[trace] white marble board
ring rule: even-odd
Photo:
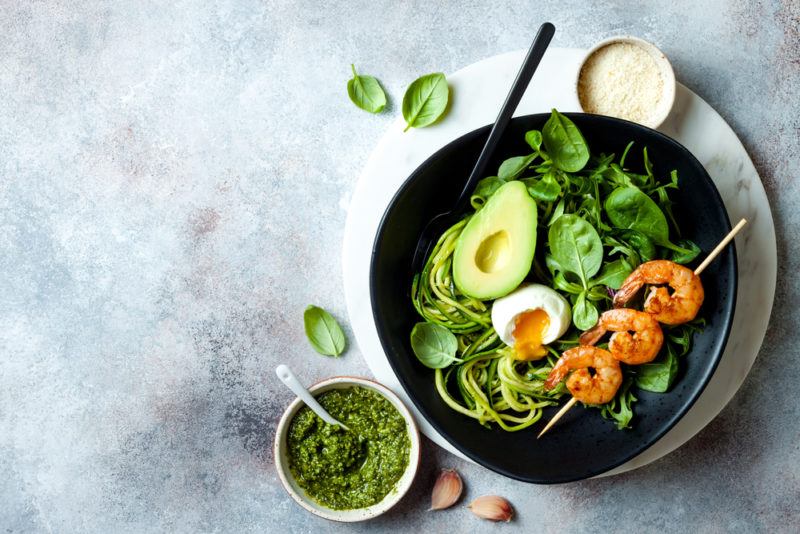
[[[675,104],[671,114],[659,130],[685,145],[704,165],[720,192],[732,223],[746,217],[750,223],[736,239],[739,270],[739,287],[733,328],[720,364],[706,389],[692,408],[671,431],[643,453],[605,475],[624,472],[648,464],[681,446],[712,420],[727,404],[741,385],[756,358],[767,328],[775,290],[777,262],[775,233],[768,200],[759,177],[748,155],[735,133],[719,114],[690,89],[678,84]],[[373,320],[368,283],[371,251],[378,224],[392,196],[413,170],[435,151],[459,136],[493,122],[526,52],[521,50],[495,56],[470,65],[448,76],[452,92],[452,106],[445,120],[434,126],[403,133],[404,123],[401,117],[392,125],[373,151],[361,175],[350,201],[343,248],[344,283],[348,313],[359,347],[376,378],[401,396],[415,413],[422,431],[435,442],[455,454],[462,455],[431,427],[415,409],[396,377],[382,349]],[[550,48],[546,54],[515,115],[545,112],[554,107],[562,111],[580,111],[575,88],[577,69],[586,51],[578,49]]]

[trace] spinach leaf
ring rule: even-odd
[[[525,135],[525,140],[535,151],[539,151],[542,144],[543,139],[542,134],[539,130],[529,130]]]
[[[357,74],[354,65],[350,64],[354,77],[347,82],[347,89],[350,100],[358,107],[371,113],[376,114],[382,111],[386,104],[386,96],[377,79],[371,76]]]
[[[548,154],[556,166],[560,169],[567,172],[577,172],[584,168],[590,157],[588,146],[582,134],[575,124],[565,116],[553,109],[551,114],[542,131],[543,142]]]
[[[593,303],[586,298],[587,294],[586,291],[582,291],[578,296],[573,307],[573,322],[578,329],[583,330],[588,330],[595,326],[599,317],[599,312]]]
[[[506,181],[495,176],[490,176],[479,181],[470,199],[471,205],[476,211],[480,209],[494,192],[507,182]]]
[[[678,360],[675,356],[671,347],[668,346],[665,357],[659,361],[637,366],[636,383],[637,387],[644,390],[659,393],[663,393],[669,390],[673,383],[676,377],[678,369]]]
[[[520,180],[526,185],[529,195],[536,200],[547,202],[552,202],[556,200],[561,193],[561,187],[552,174],[548,173],[538,180],[531,178]]]
[[[561,216],[549,227],[548,240],[550,251],[554,259],[561,268],[577,275],[586,290],[588,280],[598,272],[602,264],[603,256],[603,248],[599,235],[593,226],[575,214],[566,214]]]
[[[508,181],[516,179],[520,175],[527,169],[537,156],[537,154],[535,153],[527,156],[518,156],[507,159],[501,163],[498,172],[498,177],[503,180]]]
[[[411,83],[405,93],[402,104],[402,114],[407,123],[405,131],[412,127],[418,128],[427,126],[437,121],[446,110],[449,98],[449,89],[444,73],[432,73],[421,77]]]
[[[560,216],[564,214],[565,206],[565,200],[563,197],[558,203],[554,209],[550,219],[547,226],[551,226]]]
[[[673,250],[671,257],[671,260],[680,264],[686,264],[692,261],[700,254],[701,250],[699,246],[692,241],[687,239],[688,240],[678,240],[678,247],[684,250]]]
[[[410,338],[412,348],[419,361],[427,367],[434,369],[440,369],[448,367],[452,363],[461,361],[456,356],[458,345],[457,339],[453,333],[445,327],[434,323],[421,322],[416,324],[412,330]]]
[[[655,202],[638,188],[630,186],[617,188],[606,198],[605,209],[609,219],[616,228],[632,230],[639,232],[645,235],[658,245],[665,246],[669,243],[669,230],[666,218]]]
[[[328,312],[321,308],[310,304],[306,309],[304,313],[304,322],[305,332],[308,339],[313,348],[320,354],[328,356],[337,356],[341,355],[345,348],[346,344],[344,334],[339,324]]]
[[[601,285],[607,286],[613,289],[618,289],[633,270],[632,266],[624,259],[617,259],[604,265],[596,277],[589,282],[590,287]]]

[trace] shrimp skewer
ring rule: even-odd
[[[742,218],[711,252],[692,274],[697,278],[701,273],[736,235],[747,223],[746,219]],[[579,401],[573,396],[551,420],[547,424],[537,437],[538,440],[543,435],[566,413]],[[699,309],[699,305],[696,307]]]
[[[704,290],[699,277],[688,268],[668,260],[654,260],[642,264],[627,277],[614,298],[614,308],[621,308],[638,293],[644,284],[667,284],[674,290],[672,294],[664,287],[652,287],[644,303],[644,311],[654,315],[659,322],[671,325],[677,325],[693,320],[696,316],[704,300]]]
[[[627,308],[621,308],[604,312],[600,317],[596,326],[580,335],[580,345],[594,345],[609,331],[615,332],[610,339],[608,349],[617,360],[630,365],[635,365],[647,363],[655,359],[662,346],[664,338],[662,330],[658,322],[651,314]]]
[[[544,388],[549,390],[555,387],[572,371],[566,381],[567,388],[576,400],[589,404],[603,404],[613,399],[622,382],[622,373],[619,363],[610,352],[600,348],[591,346],[580,346],[565,351],[552,369],[544,384]],[[594,375],[590,373],[589,368],[594,369]]]

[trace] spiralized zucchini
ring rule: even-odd
[[[491,324],[490,310],[482,301],[462,295],[454,285],[452,273],[452,258],[456,243],[469,218],[465,218],[450,228],[441,236],[420,274],[414,278],[412,286],[412,300],[419,314],[428,321],[444,326],[456,335],[458,342],[458,358],[462,361],[444,369],[435,369],[436,389],[446,404],[457,412],[477,420],[486,427],[495,423],[508,432],[521,430],[537,422],[542,417],[542,408],[555,404],[565,391],[563,384],[551,391],[544,391],[543,384],[558,355],[555,351],[541,360],[528,362],[515,360],[511,349],[503,344]]]

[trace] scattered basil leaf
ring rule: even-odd
[[[560,169],[567,172],[577,172],[584,168],[590,157],[588,146],[581,132],[570,119],[553,109],[550,117],[545,124],[542,132],[543,142],[548,154],[556,166]]]
[[[346,344],[344,333],[336,320],[325,310],[310,304],[306,309],[304,313],[304,322],[305,332],[308,339],[313,348],[320,354],[328,356],[337,356],[341,355],[345,348]]]
[[[446,110],[449,98],[449,88],[444,73],[432,73],[420,77],[410,84],[405,93],[402,104],[402,113],[407,125],[405,131],[412,127],[419,128],[431,125],[439,119]]]
[[[434,369],[442,369],[447,367],[452,363],[460,361],[456,356],[458,345],[457,339],[453,333],[445,327],[437,324],[425,322],[419,322],[413,327],[410,338],[412,349],[420,362],[427,367]]]
[[[578,216],[573,214],[561,215],[550,227],[548,234],[548,241],[551,254],[561,268],[577,275],[586,289],[588,280],[598,272],[602,264],[603,258],[603,247],[599,235],[593,226]]]
[[[595,305],[586,298],[586,291],[582,291],[577,297],[576,301],[573,307],[573,322],[578,329],[583,330],[588,330],[595,326],[599,317],[599,313]]]
[[[506,181],[496,176],[490,176],[479,181],[470,199],[471,205],[476,211],[483,207],[486,202]]]
[[[527,156],[518,156],[507,159],[501,163],[498,172],[498,177],[505,181],[510,181],[515,179],[523,173],[530,165],[536,157],[538,155],[534,153]]]
[[[654,362],[637,366],[636,371],[636,385],[641,389],[657,393],[663,393],[668,391],[672,385],[677,375],[678,369],[678,360],[675,356],[670,346],[668,346],[665,356]]]
[[[355,67],[351,64],[353,78],[348,81],[347,85],[347,89],[350,100],[358,107],[364,110],[374,114],[380,113],[385,107],[386,103],[386,96],[377,79],[371,76],[357,74]]]

